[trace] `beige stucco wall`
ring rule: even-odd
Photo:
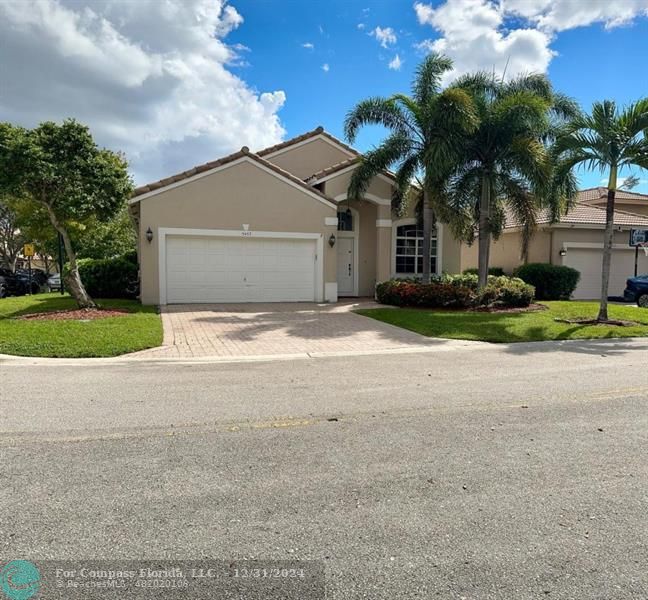
[[[551,252],[552,262],[555,264],[562,264],[562,260],[559,253],[564,243],[588,243],[603,244],[603,227],[599,229],[567,228],[555,228]],[[620,231],[614,231],[613,243],[626,246],[629,242],[629,228],[624,228]]]
[[[152,243],[141,242],[140,258],[142,303],[147,304],[157,304],[159,300],[158,243],[160,237],[157,229],[162,227],[203,229],[227,229],[242,231],[242,224],[249,224],[249,230],[288,232],[319,233],[323,236],[324,260],[324,282],[336,282],[336,251],[330,248],[326,240],[337,228],[325,225],[325,217],[336,217],[336,210],[281,179],[263,170],[253,162],[243,162],[144,199],[140,202],[140,239],[144,240],[146,231],[149,226],[155,234]]]
[[[491,267],[502,267],[506,273],[510,273],[522,263],[521,254],[521,236],[518,231],[504,232],[498,240],[491,243],[490,262]],[[547,230],[537,230],[529,246],[529,262],[541,262],[545,263],[550,261],[551,232]],[[461,262],[459,271],[478,267],[478,245],[477,240],[470,246],[464,243],[461,244]]]
[[[265,159],[288,171],[299,178],[303,179],[321,170],[351,158],[354,155],[320,138],[314,138],[306,143],[289,148],[274,156],[264,156]]]
[[[380,204],[374,199],[365,199],[349,202],[343,199],[339,200],[340,211],[346,210],[347,205],[358,211],[359,222],[358,241],[358,292],[360,296],[374,296],[375,283],[389,278],[391,271],[391,227],[377,227],[376,223],[378,219],[385,220],[391,220],[391,199],[393,187],[391,183],[381,178],[374,178],[367,190],[367,194],[384,202]],[[352,173],[349,171],[330,178],[324,184],[324,191],[330,198],[338,198],[346,196]]]
[[[377,262],[376,249],[376,229],[377,209],[376,205],[366,200],[352,201],[349,204],[351,208],[356,210],[359,218],[358,237],[358,294],[361,296],[373,296],[376,282],[376,266]],[[346,201],[341,205],[341,210],[345,210],[347,205]]]
[[[353,171],[348,171],[324,181],[324,193],[331,198],[338,198],[346,195]],[[379,177],[375,177],[369,186],[366,191],[368,195],[374,196],[389,202],[390,205],[393,191],[393,186],[389,181]]]
[[[591,243],[602,244],[603,236],[603,229],[582,228],[576,227],[555,227],[538,230],[530,242],[528,262],[563,264],[559,253],[565,243]],[[520,233],[516,231],[503,233],[499,240],[492,243],[491,247],[490,262],[491,267],[501,267],[509,274],[523,262],[520,255]],[[461,244],[461,271],[470,268],[476,268],[478,264],[478,256],[477,239],[472,246]],[[624,227],[622,231],[614,231],[614,244],[628,245],[629,229]]]

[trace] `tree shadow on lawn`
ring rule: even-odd
[[[11,296],[0,300],[0,319],[9,319],[36,313],[70,310],[74,310],[78,308],[74,299],[67,295],[53,294],[40,294],[32,296]],[[155,307],[142,306],[139,302],[133,300],[117,299],[96,299],[99,308],[121,309],[131,313],[156,312]]]
[[[647,328],[645,324],[638,324],[645,330],[631,337],[619,337],[619,326],[580,325],[576,324],[554,333],[555,338],[547,341],[547,328],[554,325],[553,316],[547,313],[537,313],[541,316],[546,315],[549,320],[543,324],[522,326],[520,322],[532,313],[461,313],[469,319],[465,324],[467,334],[460,339],[479,339],[502,346],[505,352],[513,354],[529,354],[535,352],[553,352],[558,351],[597,355],[619,355],[632,351],[648,349],[648,339],[644,340]],[[454,312],[428,312],[428,317],[438,322],[426,331],[425,335],[457,338],[456,329],[462,325],[455,321],[458,313]],[[609,331],[597,331],[597,337],[574,338],[580,331],[607,326]],[[406,323],[395,322],[400,326],[406,327]],[[448,320],[439,326],[438,321]]]

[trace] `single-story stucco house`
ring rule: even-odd
[[[373,296],[376,283],[394,277],[416,276],[422,270],[422,236],[413,205],[403,217],[394,217],[391,206],[395,184],[391,172],[376,176],[361,200],[348,200],[346,191],[361,154],[320,128],[255,153],[244,147],[238,152],[136,189],[129,206],[137,228],[142,303],[146,304],[283,301],[337,302],[338,297]],[[567,263],[558,251],[567,243],[568,256],[584,244],[600,247],[602,233],[599,221],[584,229],[580,225],[563,223],[572,237],[550,232],[552,227],[562,232],[559,225],[541,229],[534,241],[529,259]],[[475,265],[476,248],[458,242],[440,222],[433,233],[432,253],[434,271],[454,273]],[[493,246],[492,265],[511,269],[519,263],[519,236],[513,223]],[[637,222],[624,218],[621,228],[648,226],[648,217],[636,216]],[[600,210],[593,204],[587,209],[595,213]]]
[[[573,208],[556,223],[552,223],[549,211],[543,211],[537,216],[538,227],[530,243],[527,262],[541,262],[573,267],[581,273],[580,281],[573,295],[574,299],[594,299],[600,297],[601,283],[603,234],[606,221],[607,188],[591,188],[579,192]],[[635,229],[648,229],[648,195],[618,191],[619,203],[614,218],[615,227],[609,293],[613,296],[622,296],[627,278],[634,275],[635,248],[630,245],[630,230]],[[501,237],[491,245],[490,264],[502,268],[509,273],[523,263],[520,252],[521,242],[521,228],[514,218],[509,217]],[[462,268],[477,266],[477,244],[470,246],[462,245]],[[639,273],[648,273],[648,258],[642,250],[637,255]]]

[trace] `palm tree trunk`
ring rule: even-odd
[[[606,211],[606,224],[604,236],[604,243],[602,261],[602,277],[600,306],[597,321],[604,322],[608,320],[608,300],[610,273],[611,262],[614,231],[614,219],[615,199],[617,183],[617,167],[612,165],[609,178]]]
[[[428,191],[424,188],[423,195],[423,241],[422,250],[423,254],[422,261],[422,283],[430,283],[431,277],[431,237],[434,218]]]
[[[486,286],[488,281],[488,273],[491,235],[490,228],[490,194],[491,190],[490,179],[487,174],[483,174],[481,184],[481,192],[479,210],[479,228],[478,251],[478,284],[480,288]]]

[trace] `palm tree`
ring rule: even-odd
[[[477,117],[472,100],[466,91],[455,88],[442,90],[441,81],[444,74],[452,69],[452,61],[448,57],[432,53],[418,66],[412,86],[412,95],[396,94],[390,97],[373,97],[360,102],[348,114],[345,121],[345,134],[350,143],[354,141],[360,128],[365,125],[381,125],[389,129],[389,135],[379,146],[366,153],[351,178],[348,193],[348,198],[360,198],[369,185],[373,177],[384,170],[396,167],[396,181],[395,208],[400,208],[412,191],[412,182],[416,180],[423,199],[423,282],[430,282],[430,248],[435,209],[439,207],[444,182],[455,164],[453,158],[461,144],[462,137],[477,127]]]
[[[634,166],[648,170],[648,98],[644,98],[620,111],[614,102],[609,100],[593,103],[591,115],[582,115],[564,127],[556,142],[555,153],[559,160],[559,169],[565,173],[576,167],[609,171],[606,216],[606,222],[602,260],[602,279],[600,305],[597,321],[608,322],[608,293],[614,229],[615,198],[618,187],[618,176],[621,169]]]
[[[477,107],[479,126],[465,141],[461,158],[447,188],[448,199],[446,205],[452,210],[448,217],[457,236],[471,243],[478,229],[479,266],[478,273],[480,287],[487,284],[491,240],[498,237],[504,225],[506,212],[511,213],[522,226],[522,255],[526,256],[529,241],[535,227],[537,211],[544,206],[550,208],[555,219],[576,194],[575,181],[570,171],[562,171],[559,175],[553,168],[549,147],[554,139],[557,128],[580,113],[576,104],[568,98],[553,91],[551,84],[545,76],[535,74],[520,76],[507,81],[484,72],[464,76],[455,82],[454,87],[468,91]]]

